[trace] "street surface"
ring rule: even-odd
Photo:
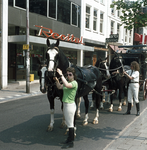
[[[59,100],[55,100],[55,117],[54,130],[51,132],[46,132],[47,127],[50,121],[50,109],[46,94],[27,98],[19,99],[0,104],[0,150],[61,150],[60,142],[64,141],[68,137],[64,135],[66,128],[60,130],[60,126],[62,119],[62,112],[60,108],[61,104]],[[136,116],[136,106],[134,105],[131,111],[131,115],[123,115],[124,112],[126,112],[127,107],[123,105],[123,109],[121,112],[117,112],[118,100],[115,100],[114,105],[114,110],[112,113],[108,112],[108,105],[104,104],[105,109],[100,111],[99,123],[97,125],[93,125],[92,122],[94,118],[95,114],[95,110],[89,110],[89,124],[86,126],[81,126],[84,118],[84,102],[82,98],[81,109],[81,119],[76,121],[77,127],[77,136],[74,143],[74,148],[70,149],[83,150],[103,150],[115,137],[119,135],[126,126],[133,121]],[[147,101],[143,101],[140,97],[140,103],[141,111],[147,107]],[[89,99],[91,103],[91,95],[89,95]]]

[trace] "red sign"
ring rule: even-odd
[[[61,39],[62,41],[66,41],[75,43],[80,44],[85,44],[83,43],[82,42],[83,37],[80,38],[82,39],[80,39],[76,37],[75,38],[73,34],[67,34],[67,36],[66,36],[62,34],[59,35],[58,33],[54,33],[52,29],[41,26],[35,25],[35,26],[40,28],[39,34],[37,35],[41,36],[43,33],[47,38],[52,37],[54,39]]]
[[[141,33],[141,35],[137,33],[135,33],[134,39],[135,41],[139,41],[141,43],[139,44],[147,44],[147,35],[145,35],[144,39],[144,43],[143,42],[143,35]]]

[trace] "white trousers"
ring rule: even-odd
[[[128,87],[128,102],[131,103],[133,102],[133,97],[135,102],[135,103],[139,103],[138,97],[139,91],[139,84],[137,83],[130,83]]]
[[[76,106],[75,102],[73,103],[63,103],[63,111],[65,119],[66,124],[68,128],[73,128],[74,126],[74,117],[76,110]]]

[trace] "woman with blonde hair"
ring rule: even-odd
[[[131,110],[131,105],[133,101],[133,98],[136,104],[137,113],[136,116],[139,116],[140,114],[140,108],[138,96],[139,92],[139,72],[140,68],[138,63],[136,61],[132,61],[134,62],[131,62],[131,70],[127,70],[126,73],[124,70],[124,73],[130,80],[128,88],[128,105],[127,112],[123,115],[128,115],[132,112],[130,112]]]

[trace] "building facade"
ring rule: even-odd
[[[120,12],[114,9],[109,8],[112,1],[100,0],[34,0],[29,0],[29,33],[30,61],[30,73],[33,74],[35,79],[38,79],[37,72],[38,70],[37,59],[44,60],[47,47],[46,42],[46,38],[49,36],[51,43],[56,42],[56,38],[60,38],[60,47],[68,58],[71,63],[76,64],[80,66],[87,65],[94,65],[99,57],[104,58],[108,56],[110,61],[111,57],[111,51],[115,51],[119,52],[118,45],[126,44],[127,45],[132,44],[132,39],[133,35],[132,31],[125,30],[123,26],[120,26],[121,22],[119,16],[120,16]],[[1,30],[1,51],[0,55],[1,59],[0,66],[0,87],[3,88],[7,87],[9,81],[14,81],[26,80],[26,68],[25,70],[26,63],[25,52],[23,49],[23,45],[26,44],[26,0],[0,0],[1,18],[1,22],[0,26]],[[114,43],[106,43],[106,38],[109,38],[110,34],[116,34],[119,33],[119,38],[118,42]]]

